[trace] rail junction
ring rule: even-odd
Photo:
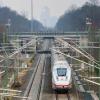
[[[0,60],[1,74],[7,77],[4,79],[8,78],[8,84],[7,85],[6,89],[9,89],[5,91],[2,87],[0,91],[3,92],[0,94],[1,98],[0,100],[99,100],[98,97],[98,87],[100,86],[99,82],[92,79],[91,81],[90,77],[96,77],[94,72],[94,68],[96,68],[100,70],[100,68],[94,65],[95,61],[94,58],[83,48],[89,48],[87,38],[86,32],[82,32],[86,35],[72,35],[77,32],[72,32],[73,34],[71,35],[65,35],[69,33],[70,32],[61,34],[57,37],[57,33],[55,33],[55,36],[49,34],[48,36],[44,33],[45,34],[39,33],[38,37],[37,34],[33,35],[12,35],[8,36],[8,40],[10,37],[10,42],[8,43],[2,43],[2,45],[0,49],[0,55],[1,53]],[[51,50],[53,50],[60,53],[65,56],[67,61],[69,62],[72,69],[72,89],[68,91],[56,91],[52,90],[52,84],[51,79],[52,81],[51,68]],[[9,72],[9,69],[12,69],[15,73],[14,75],[12,72],[10,76],[9,74],[9,79],[5,73]],[[14,84],[20,81],[21,78],[21,81],[24,80],[19,86],[11,87],[16,84]],[[83,59],[80,57],[84,57],[89,60],[88,62]],[[55,48],[51,48],[53,44],[57,44]],[[8,69],[6,70],[1,66],[4,66]],[[4,61],[6,61],[6,65],[3,65]],[[31,60],[31,68],[29,64],[29,63]],[[13,93],[14,89],[15,90],[17,91]],[[2,79],[4,77],[1,77],[1,81]],[[100,48],[98,47],[93,47],[96,48]],[[95,89],[92,87],[96,87]],[[3,71],[4,75],[2,73]],[[12,84],[11,86],[9,85]],[[21,93],[18,92],[20,91]]]

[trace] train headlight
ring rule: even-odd
[[[57,81],[58,80],[58,76],[56,76]]]

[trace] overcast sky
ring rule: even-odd
[[[33,0],[33,12],[34,18],[40,21],[43,21],[41,17],[44,13],[45,12],[47,13],[47,11],[44,11],[47,7],[48,8],[49,14],[50,16],[54,16],[58,18],[73,5],[79,6],[78,7],[83,5],[86,1],[89,1],[87,0]],[[7,6],[14,10],[15,10],[19,13],[22,14],[20,13],[25,13],[28,18],[30,18],[31,11],[30,8],[31,10],[30,4],[31,6],[31,0],[0,0],[0,4],[3,6]]]

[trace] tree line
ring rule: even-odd
[[[95,29],[99,29],[100,27],[100,6],[98,4],[98,0],[90,0],[90,2],[86,2],[82,7],[74,9],[71,8],[71,10],[67,12],[59,18],[58,22],[57,23],[55,28],[59,31],[85,31],[87,26],[86,23],[86,19],[89,18],[91,22],[94,26],[95,27],[97,28]]]
[[[20,15],[16,12],[7,7],[0,7],[0,27],[1,29],[0,30],[3,31],[3,29],[7,29],[9,26],[10,23],[10,32],[29,32],[31,29],[30,30],[31,26],[31,20],[29,20],[26,18],[24,17],[26,16],[22,16]],[[35,20],[33,20],[33,31],[40,31],[44,29],[43,25],[39,22]]]

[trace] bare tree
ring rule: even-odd
[[[21,15],[25,18],[27,18],[27,13],[24,9],[22,12],[21,10]]]
[[[74,4],[73,4],[69,7],[68,12],[71,12],[77,10],[78,7]]]
[[[99,4],[99,0],[89,0],[92,5],[98,5]]]

